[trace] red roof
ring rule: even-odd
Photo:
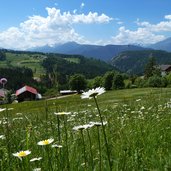
[[[38,93],[36,89],[32,87],[26,85],[26,86],[23,87],[16,91],[16,96],[17,96],[23,93],[24,92],[28,91],[29,92],[34,93],[32,94],[37,94]]]

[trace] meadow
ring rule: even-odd
[[[171,170],[171,88],[143,88],[141,89],[135,89],[108,91],[92,99],[81,99],[80,95],[74,95],[62,98],[28,102],[24,102],[16,104],[0,105],[0,171],[29,171],[33,170],[52,171],[85,171],[127,171],[131,170],[138,171],[144,170],[153,171]]]

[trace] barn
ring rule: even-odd
[[[25,86],[21,88],[16,91],[16,95],[17,99],[19,102],[26,101],[36,100],[39,95],[37,90],[35,88],[25,85]]]

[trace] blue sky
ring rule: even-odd
[[[0,11],[0,47],[15,49],[26,49],[38,46],[42,46],[46,45],[53,46],[56,44],[64,43],[70,41],[75,41],[84,44],[99,44],[103,45],[110,44],[140,44],[145,45],[158,42],[167,38],[167,37],[171,37],[171,0],[144,0],[140,1],[134,0],[31,0],[27,1],[19,0],[1,0]]]

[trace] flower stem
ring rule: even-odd
[[[82,139],[83,144],[83,148],[84,158],[85,166],[85,170],[87,170],[87,163],[86,154],[85,143],[84,139],[83,130],[81,129],[80,131]]]
[[[97,126],[98,140],[99,152],[99,156],[100,166],[99,170],[101,171],[102,170],[102,166],[101,155],[101,148],[100,137],[99,126]]]
[[[67,119],[68,118],[64,117],[64,122],[65,136],[66,147],[67,153],[67,169],[70,170],[70,166],[69,155],[68,143],[68,139],[67,126]]]
[[[112,171],[112,164],[110,158],[110,154],[108,145],[107,138],[104,125],[103,123],[103,119],[101,114],[100,109],[99,107],[95,96],[93,96],[95,103],[99,114],[101,125],[102,123],[102,129],[105,142],[106,149],[107,153],[108,160],[110,169],[110,171]]]
[[[92,145],[90,134],[88,128],[87,131],[89,142],[90,151],[91,157],[91,162],[92,170],[94,170],[94,165],[93,158]]]

